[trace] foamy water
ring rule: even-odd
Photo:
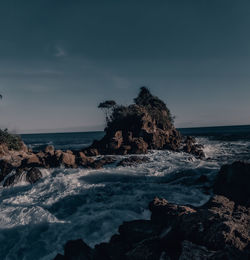
[[[0,217],[0,259],[36,259],[51,260],[58,252],[62,252],[64,243],[71,239],[81,238],[92,246],[97,243],[108,241],[111,236],[116,233],[119,225],[124,221],[150,217],[147,204],[156,196],[164,197],[173,202],[198,206],[204,204],[209,198],[211,194],[209,187],[219,169],[222,164],[233,161],[239,158],[248,159],[250,148],[250,142],[243,141],[227,142],[212,141],[204,138],[199,138],[199,142],[205,145],[206,160],[199,160],[188,154],[165,151],[152,151],[147,156],[151,162],[131,167],[120,167],[108,166],[101,170],[67,169],[42,170],[43,176],[42,180],[33,185],[22,182],[11,188],[0,188],[0,206],[1,210]],[[210,181],[206,183],[200,183],[198,179],[202,175],[206,175]],[[117,156],[118,160],[123,157]]]

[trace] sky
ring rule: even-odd
[[[139,91],[140,86],[148,86],[152,93],[164,100],[175,118],[176,127],[188,127],[250,124],[250,1],[246,0],[132,0],[79,1],[75,0],[23,0],[3,0],[0,4],[0,92],[3,96],[0,105],[0,128],[8,128],[11,132],[22,133],[80,131],[102,130],[104,126],[104,115],[97,107],[100,102],[112,98],[119,104],[130,104]]]

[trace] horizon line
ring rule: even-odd
[[[27,135],[44,134],[64,134],[69,133],[67,134],[74,133],[81,133],[98,132],[105,132],[104,129],[103,130],[99,130],[83,131],[75,131],[55,132],[43,132],[25,133],[18,133],[18,135]],[[212,128],[229,127],[239,127],[250,126],[250,124],[243,124],[239,125],[223,125],[205,126],[201,126],[183,127],[176,127],[176,129],[189,129],[206,128]]]

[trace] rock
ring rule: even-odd
[[[148,157],[144,156],[145,157],[134,156],[130,156],[130,157],[122,159],[118,164],[117,166],[133,166],[139,164],[146,163],[150,161]]]
[[[119,232],[122,239],[125,242],[130,246],[132,247],[141,241],[154,237],[158,236],[160,234],[161,230],[159,225],[148,220],[134,220],[136,221],[124,222],[119,228]]]
[[[187,136],[184,142],[183,151],[187,153],[191,153],[192,154],[198,158],[203,159],[201,158],[205,158],[205,155],[202,149],[203,149],[203,146],[198,144],[196,144],[196,142],[195,138],[188,136]]]
[[[59,158],[61,165],[62,165],[66,167],[67,168],[76,168],[76,166],[75,155],[71,153],[63,152],[61,155],[60,160]]]
[[[23,168],[17,168],[15,173],[10,176],[7,177],[3,184],[4,187],[7,187],[12,186],[18,183],[22,180],[26,178],[25,177],[27,169]]]
[[[79,166],[86,167],[90,164],[94,162],[94,159],[92,158],[87,157],[85,154],[86,153],[81,152],[77,152],[76,155],[76,164]]]
[[[115,162],[116,160],[115,158],[108,156],[104,157],[103,158],[92,161],[88,161],[88,162],[85,166],[88,168],[99,169],[108,164],[111,164]]]
[[[183,241],[182,244],[181,254],[179,258],[179,260],[188,260],[192,259],[199,260],[203,260],[214,259],[211,257],[214,257],[215,253],[214,251],[210,251],[205,247],[194,244],[188,241]]]
[[[159,260],[160,256],[162,252],[160,243],[160,239],[156,237],[152,238],[151,238],[144,240],[143,240],[139,243],[132,249],[128,252],[126,254],[126,259],[129,260]]]
[[[185,239],[193,243],[205,246],[210,250],[214,250],[215,251],[224,249],[227,246],[232,246],[236,249],[242,251],[246,250],[250,242],[250,210],[243,207],[237,207],[235,203],[222,196],[214,196],[208,203],[194,213],[185,215],[181,219],[179,227],[179,231]]]
[[[22,167],[28,167],[26,168],[35,167],[42,167],[43,165],[43,164],[40,160],[38,156],[36,154],[32,154],[30,155],[25,159],[22,161]]]
[[[173,117],[163,101],[152,95],[146,87],[142,87],[138,96],[135,100],[135,104],[127,106],[113,106],[111,115],[107,119],[107,126],[105,129],[105,135],[101,140],[97,141],[95,140],[90,147],[84,150],[84,153],[89,156],[103,155],[108,154],[112,155],[117,154],[140,154],[147,153],[148,149],[166,149],[176,151],[180,151],[183,149],[187,152],[194,154],[196,157],[203,158],[204,154],[200,146],[194,143],[194,139],[190,137],[186,138],[185,145],[183,145],[183,138],[178,130],[177,131],[173,124]]]
[[[54,155],[55,151],[55,149],[53,145],[48,145],[45,149],[45,153],[50,154],[52,157]]]
[[[134,138],[132,142],[130,143],[131,147],[131,153],[136,154],[143,154],[147,153],[148,144],[143,140],[143,138],[139,137],[141,138]]]
[[[181,206],[176,204],[170,203],[167,200],[159,198],[156,198],[149,204],[149,208],[152,213],[151,216],[151,220],[155,223],[161,224],[165,226],[170,226],[172,223],[177,221],[181,216],[190,214],[194,214],[197,210],[190,208],[192,207],[185,206]]]
[[[36,182],[42,178],[42,174],[40,170],[37,168],[33,168],[35,167],[31,168],[30,171],[29,169],[26,175],[26,180],[30,183],[32,184]]]
[[[214,188],[214,193],[225,196],[229,198],[239,204],[246,205],[244,206],[250,207],[250,163],[244,162],[234,162],[233,164],[227,165],[222,166],[219,172],[215,181]]]
[[[0,171],[1,169],[0,178],[0,182],[2,182],[7,175],[11,173],[14,168],[12,164],[11,164],[5,160],[1,160],[0,163]]]
[[[54,259],[55,260],[67,260],[63,255],[59,254],[58,253]]]
[[[34,167],[30,169],[21,167],[19,168],[17,168],[15,173],[7,178],[4,183],[3,186],[5,187],[12,186],[22,181],[26,181],[32,184],[36,182],[40,179],[42,178],[42,174],[40,170]]]
[[[90,248],[85,242],[80,239],[79,240],[69,241],[65,244],[64,249],[64,255],[67,260],[92,260],[93,258],[93,249]]]
[[[125,222],[119,227],[119,234],[113,236],[109,242],[96,245],[94,251],[89,250],[93,253],[93,260],[114,260],[118,259],[125,260],[163,259],[167,260],[174,259],[180,259],[184,260],[189,259],[249,259],[250,253],[250,208],[239,206],[225,197],[215,195],[210,201],[200,208],[194,208],[183,205],[178,205],[171,203],[164,199],[157,198],[151,202],[149,206],[152,213],[151,220],[140,220]],[[77,248],[74,253],[79,250]]]

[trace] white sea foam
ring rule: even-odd
[[[0,240],[1,246],[0,259],[41,259],[45,260],[52,259],[58,252],[62,252],[63,246],[67,240],[81,238],[92,246],[97,243],[108,240],[115,233],[122,222],[140,218],[149,219],[148,203],[156,196],[164,197],[172,202],[199,206],[206,202],[210,196],[206,184],[197,182],[199,176],[206,175],[211,181],[222,164],[227,162],[229,158],[235,159],[235,154],[241,154],[249,150],[250,144],[235,142],[227,143],[212,141],[201,137],[199,141],[205,145],[206,160],[199,160],[188,154],[165,151],[152,151],[146,156],[150,159],[149,163],[128,167],[107,167],[98,170],[78,169],[66,169],[62,168],[51,170],[42,170],[43,177],[40,181],[33,185],[25,183],[8,188],[0,188],[0,205],[1,209],[0,218]]]

